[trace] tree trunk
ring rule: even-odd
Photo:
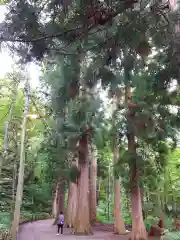
[[[73,228],[73,232],[74,234],[78,234],[87,235],[92,233],[92,231],[89,219],[89,189],[88,166],[88,147],[87,136],[84,136],[80,139],[79,144],[79,150],[80,148],[79,155],[79,162],[78,164],[80,172],[80,175],[78,179],[78,201],[76,219],[75,224]]]
[[[61,211],[62,212],[64,213],[64,208],[65,210],[64,206],[64,202],[65,198],[64,193],[64,182],[62,181],[60,181],[58,185],[58,203],[57,201],[58,207],[58,213],[59,215]]]
[[[71,182],[69,182],[68,197],[67,215],[66,218],[66,225],[72,228],[75,224],[77,209],[77,183]],[[78,163],[77,161],[76,161],[71,165],[75,164],[77,167]]]
[[[131,240],[147,240],[147,234],[145,226],[143,221],[142,210],[141,197],[140,190],[139,186],[136,186],[134,190],[133,188],[131,195],[132,207],[132,233]]]
[[[122,214],[121,204],[120,189],[120,184],[119,179],[116,179],[115,177],[114,182],[114,232],[117,234],[125,234],[126,232],[124,221]],[[116,138],[115,142],[114,151],[114,163],[115,165],[118,161],[118,141]]]
[[[75,224],[77,208],[77,184],[72,182],[69,183],[68,198],[67,215],[66,223],[69,227],[73,228],[73,227]]]
[[[58,184],[56,184],[56,187],[54,192],[53,193],[52,209],[52,214],[53,218],[56,218],[57,212],[57,196],[58,188]]]
[[[16,159],[14,159],[13,168],[13,172],[12,187],[12,213],[13,211],[15,202],[16,190],[17,175],[17,172]]]
[[[139,174],[138,172],[136,160],[133,159],[133,162],[130,163],[131,177],[131,194],[132,214],[132,225],[131,240],[147,240],[147,232],[144,224],[142,210],[141,194],[139,184]],[[136,156],[136,145],[134,131],[128,124],[127,132],[128,144],[128,149],[129,153],[133,156]],[[125,96],[126,104],[132,103],[132,98],[131,89],[130,85],[126,87]],[[129,122],[133,122],[133,116],[130,109],[128,109],[127,116],[128,123]]]
[[[8,118],[7,122],[5,124],[4,142],[4,147],[3,156],[0,156],[0,176],[2,171],[3,166],[3,162],[5,158],[6,160],[8,149],[8,134],[10,122],[14,111],[14,108],[17,96],[18,83],[17,82],[13,82],[14,85],[13,88],[14,89],[12,93],[12,101],[10,107]]]
[[[64,213],[64,198],[65,200],[64,191],[64,182],[61,180],[60,180],[57,185],[57,193],[55,203],[56,205],[55,210],[56,208],[56,213],[55,217],[56,216],[55,220],[53,224],[54,226],[57,223],[58,217],[61,211],[62,212]]]
[[[108,172],[107,187],[107,212],[108,218],[107,218],[109,222],[110,218],[110,208],[111,194],[111,189],[110,191],[111,187],[111,173],[110,169],[111,165],[110,167],[110,163],[109,161]]]
[[[30,93],[29,84],[27,80],[26,85],[25,91],[26,93],[25,104],[24,111],[24,115],[22,125],[21,143],[20,156],[20,164],[19,171],[17,188],[16,195],[16,200],[15,205],[14,216],[11,229],[12,239],[12,240],[16,240],[17,238],[17,234],[19,225],[20,213],[20,209],[22,200],[23,190],[24,176],[25,158],[25,148],[24,150],[26,131],[26,125],[29,109],[29,99]]]
[[[91,155],[90,164],[90,178],[89,195],[89,199],[90,207],[89,205],[90,211],[90,221],[91,223],[96,221],[96,213],[97,201],[96,190],[97,174],[97,163],[95,151],[93,148],[91,151],[90,157]]]
[[[139,184],[139,178],[137,166],[136,161],[135,161],[130,165],[131,173],[131,187],[132,185],[131,194],[132,214],[132,225],[131,240],[147,240],[147,232],[144,224],[142,211],[142,207],[141,194]],[[133,133],[130,133],[128,139],[128,149],[130,153],[136,155],[136,147],[135,138]]]
[[[100,204],[99,203],[100,197],[101,183],[101,179],[99,178],[97,178],[97,182],[96,187],[97,185],[96,196],[96,205]]]

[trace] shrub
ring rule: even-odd
[[[163,237],[162,235],[161,240],[180,240],[180,232],[170,232],[166,233]]]

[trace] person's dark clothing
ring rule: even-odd
[[[58,224],[58,234],[60,231],[61,228],[61,234],[63,234],[63,224]]]

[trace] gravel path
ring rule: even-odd
[[[18,236],[18,240],[56,240],[60,239],[65,240],[112,240],[128,240],[128,236],[122,236],[114,235],[113,233],[100,231],[94,231],[94,234],[90,236],[79,236],[73,235],[71,234],[71,230],[66,228],[64,230],[64,234],[62,235],[56,236],[56,226],[52,226],[52,224],[53,220],[45,220],[41,221],[38,221],[21,225],[20,230]]]

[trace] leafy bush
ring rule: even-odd
[[[0,215],[0,229],[5,229],[10,225],[11,219],[11,214],[6,212],[1,212]]]
[[[130,225],[132,224],[132,219],[130,215],[128,215],[124,216],[124,218],[125,224]]]
[[[108,219],[108,215],[107,202],[101,201],[99,201],[99,204],[97,208],[97,220],[98,220],[103,223],[113,223],[112,208],[112,201],[110,204],[110,211],[109,222]]]
[[[169,232],[164,235],[166,236],[162,236],[161,239],[162,240],[180,240],[180,232]]]

